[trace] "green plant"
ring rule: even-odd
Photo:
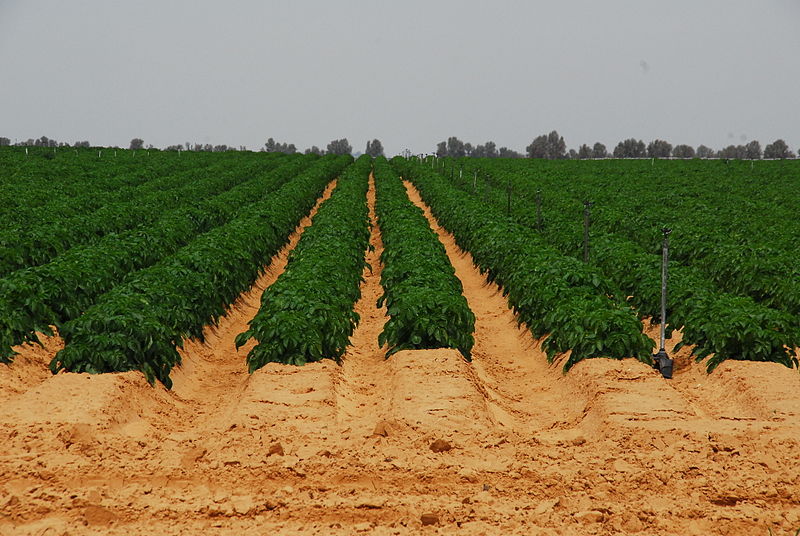
[[[379,345],[389,344],[387,357],[398,351],[407,349],[448,348],[458,349],[467,360],[471,359],[470,352],[474,343],[473,337],[475,318],[462,293],[462,288],[443,246],[429,225],[422,211],[411,202],[399,177],[385,158],[379,157],[375,162],[376,210],[384,246],[381,258],[383,265],[381,280],[384,291],[377,305],[385,304],[390,317],[379,336]]]
[[[360,316],[352,308],[359,297],[363,271],[366,266],[365,255],[370,233],[366,196],[371,160],[369,156],[362,156],[341,175],[332,196],[320,206],[310,227],[306,229],[289,257],[285,272],[263,293],[260,309],[250,323],[248,329],[237,337],[236,344],[238,348],[253,338],[259,343],[248,353],[247,360],[250,373],[271,362],[300,365],[326,358],[338,360],[344,352]]]

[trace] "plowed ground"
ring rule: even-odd
[[[385,320],[385,310],[374,307],[380,293],[380,232],[374,225],[362,297],[356,305],[362,319],[341,367],[330,360],[298,368],[271,364],[249,376],[244,359],[249,347],[236,350],[234,340],[257,310],[261,293],[276,279],[309,219],[304,220],[287,247],[277,255],[266,272],[208,335],[205,343],[187,340],[172,391],[149,386],[140,373],[50,375],[46,365],[62,344],[57,337],[45,339],[45,348],[26,347],[12,366],[0,366],[0,535],[149,534],[659,534],[785,535],[800,529],[800,374],[776,364],[725,362],[711,376],[687,357],[688,349],[677,353],[676,377],[669,382],[639,361],[587,360],[563,376],[558,362],[551,366],[528,331],[518,326],[501,293],[474,268],[471,260],[425,210],[445,246],[476,318],[476,342],[471,365],[452,350],[405,351],[386,359],[376,340]],[[410,199],[424,207],[418,193],[408,185]]]

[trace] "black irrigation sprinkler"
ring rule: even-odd
[[[662,286],[661,305],[660,344],[659,351],[653,355],[654,368],[660,371],[663,377],[667,379],[672,379],[674,361],[668,355],[665,349],[666,327],[666,308],[669,252],[669,235],[672,231],[666,227],[662,229],[663,237],[662,264]]]

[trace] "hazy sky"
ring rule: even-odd
[[[408,148],[415,152],[433,151],[437,142],[453,134],[474,144],[488,140],[522,151],[534,136],[557,128],[570,147],[601,141],[611,148],[626,137],[721,147],[758,138],[764,144],[783,137],[795,151],[800,145],[800,0],[772,0],[440,1],[142,1],[0,1],[0,136],[23,139],[46,136],[62,141],[89,140],[94,144],[126,146],[134,136],[160,147],[185,141],[260,147],[268,137],[295,143],[301,150],[314,144],[323,147],[334,138],[347,137],[356,150],[363,151],[368,138],[379,137],[390,155]]]

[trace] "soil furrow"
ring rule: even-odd
[[[380,257],[384,249],[375,212],[375,191],[374,176],[370,175],[370,182],[367,198],[371,225],[370,248],[365,254],[368,267],[364,268],[361,296],[354,306],[361,319],[350,340],[351,344],[343,356],[341,366],[334,377],[337,422],[346,434],[352,431],[353,436],[363,438],[372,434],[387,410],[387,398],[377,394],[384,390],[389,368],[385,358],[386,348],[378,345],[378,337],[387,319],[385,306],[377,307],[377,302],[383,292],[380,282],[382,267]]]
[[[468,303],[476,318],[475,329],[475,342],[472,365],[479,388],[487,393],[487,402],[495,419],[507,429],[525,435],[531,435],[555,428],[564,427],[581,419],[584,407],[581,394],[572,391],[557,368],[548,365],[546,357],[527,329],[518,325],[513,313],[497,285],[489,283],[475,266],[471,255],[458,247],[453,236],[441,227],[412,184],[405,182],[406,188],[412,202],[422,208],[433,230],[437,233],[462,284]]]

